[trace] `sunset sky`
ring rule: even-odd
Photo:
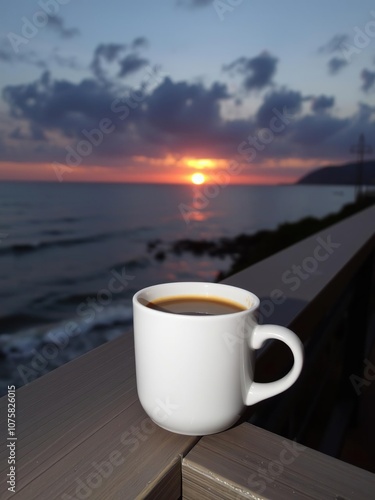
[[[18,0],[4,4],[0,20],[0,180],[42,180],[58,182],[88,181],[119,182],[189,182],[193,173],[203,173],[207,181],[218,182],[225,175],[233,183],[292,183],[309,170],[321,165],[341,163],[356,159],[349,151],[362,132],[375,151],[375,6],[372,0],[299,1],[295,0],[140,0],[131,2],[126,0]]]

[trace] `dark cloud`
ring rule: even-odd
[[[9,44],[4,43],[0,48],[0,63],[7,63],[11,64],[20,63],[29,64],[45,70],[47,70],[49,64],[54,63],[61,67],[77,70],[82,69],[82,65],[80,64],[75,56],[71,56],[61,55],[56,47],[51,53],[47,55],[42,59],[37,55],[35,51],[24,49],[22,52],[16,53],[12,50]]]
[[[343,68],[348,65],[348,61],[346,59],[338,57],[335,56],[330,59],[327,64],[328,64],[328,68],[330,73],[332,74],[336,74]]]
[[[358,116],[366,121],[371,121],[372,116],[375,115],[375,106],[369,106],[368,104],[364,103],[359,103],[359,107]]]
[[[339,53],[341,56],[334,55],[327,63],[329,73],[333,75],[338,73],[341,70],[348,64],[348,60],[346,58],[342,57],[347,49],[348,43],[352,41],[348,34],[336,34],[325,44],[318,49],[318,53],[324,55],[330,55]]]
[[[120,53],[125,50],[127,46],[124,44],[109,43],[107,44],[100,44],[96,49],[94,53],[94,58],[102,58],[108,62],[112,62],[116,60]]]
[[[150,63],[147,59],[139,57],[137,54],[132,53],[127,55],[119,61],[120,69],[118,75],[120,77],[125,77],[132,73],[136,72],[143,67],[148,65]]]
[[[151,123],[169,133],[180,131],[183,133],[194,133],[194,131],[205,129],[212,129],[213,124],[220,122],[220,108],[219,106],[220,100],[229,98],[226,86],[215,82],[209,89],[205,89],[202,84],[190,84],[186,82],[180,82],[174,83],[170,78],[166,78],[154,91],[147,101],[147,116]]]
[[[82,67],[75,56],[67,56],[61,55],[58,51],[54,51],[51,57],[51,60],[57,64],[58,66],[76,70],[82,69]]]
[[[266,52],[264,52],[253,58],[249,58],[241,57],[229,64],[223,66],[223,70],[230,73],[237,73],[244,76],[243,85],[247,91],[255,90],[259,90],[264,88],[272,83],[272,79],[275,74],[278,61],[278,59]]]
[[[319,113],[324,112],[333,107],[335,100],[334,96],[328,97],[324,95],[319,95],[321,96],[315,97],[313,98],[311,104],[311,110],[315,113]]]
[[[96,49],[90,67],[96,77],[102,80],[107,80],[110,78],[105,69],[106,64],[116,63],[119,67],[117,74],[117,76],[122,78],[137,71],[143,67],[149,65],[149,60],[138,55],[138,50],[144,48],[149,44],[145,37],[137,37],[131,42],[130,47],[132,51],[124,55],[127,50],[127,45],[123,44],[110,43],[106,44],[100,44]]]
[[[348,34],[335,34],[329,41],[319,48],[318,49],[318,53],[323,54],[332,54],[336,52],[341,52],[351,40]]]
[[[29,133],[25,133],[19,126],[15,127],[9,134],[8,137],[13,140],[46,141],[46,137],[42,129],[38,126],[34,124],[31,124]]]
[[[24,63],[39,67],[40,68],[46,69],[47,65],[34,51],[30,50],[29,51],[25,50],[21,53],[15,53],[12,49],[10,45],[3,39],[0,47],[0,63],[7,63],[11,64],[18,63]]]
[[[36,125],[31,125],[30,130],[31,135],[31,139],[37,141],[45,141],[47,140],[46,137],[42,128]]]
[[[8,85],[2,93],[13,117],[29,124],[30,130],[45,132],[54,130],[74,142],[85,138],[81,131],[95,129],[103,118],[109,118],[115,125],[115,130],[94,153],[99,156],[123,156],[151,154],[157,157],[171,151],[204,153],[208,148],[217,154],[229,145],[235,150],[237,138],[241,131],[245,133],[245,122],[233,122],[228,124],[223,121],[220,114],[220,101],[230,98],[226,86],[220,83],[214,83],[208,89],[201,83],[174,82],[167,77],[147,95],[138,90],[133,94],[137,97],[129,104],[127,95],[116,95],[112,87],[98,80],[86,79],[78,83],[74,83],[64,80],[53,80],[47,71],[36,82],[20,85]]]
[[[21,127],[16,127],[9,133],[8,137],[11,139],[20,140],[30,139],[29,138],[21,129]]]
[[[106,88],[95,80],[86,79],[77,84],[64,80],[52,81],[49,73],[45,72],[40,79],[30,84],[10,85],[5,87],[3,91],[3,97],[10,108],[11,115],[16,118],[20,118],[28,120],[31,126],[36,126],[43,130],[54,129],[61,131],[65,136],[70,137],[77,135],[86,127],[92,127],[99,122],[101,118],[107,116],[114,98]]]
[[[121,53],[126,50],[126,44],[109,43],[107,44],[102,44],[98,45],[94,52],[93,60],[92,61],[90,67],[94,74],[97,78],[101,79],[105,78],[105,72],[103,68],[103,62],[111,63],[118,59]]]
[[[348,120],[338,118],[325,114],[320,114],[318,115],[308,115],[300,118],[297,123],[294,124],[293,131],[293,142],[310,148],[313,146],[317,146],[327,141],[348,125]]]
[[[271,92],[266,95],[262,104],[257,111],[256,118],[257,126],[261,128],[264,127],[269,127],[271,119],[275,116],[275,109],[281,113],[286,112],[290,115],[296,116],[301,112],[304,99],[305,99],[300,92],[284,89],[276,90]]]
[[[76,28],[66,28],[65,26],[65,22],[61,16],[51,16],[49,17],[47,27],[54,31],[60,36],[65,39],[69,39],[79,35],[80,33],[78,29]]]
[[[368,92],[369,91],[374,87],[375,87],[375,72],[373,72],[367,69],[363,69],[360,75],[361,78],[363,83],[362,84],[361,88],[364,92]]]
[[[142,37],[136,37],[131,44],[131,48],[134,50],[148,47],[149,43],[146,37],[140,36]]]

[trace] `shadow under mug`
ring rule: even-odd
[[[137,292],[133,298],[134,332],[137,392],[144,410],[157,425],[172,432],[189,435],[204,435],[219,432],[229,428],[238,421],[245,407],[276,395],[286,390],[297,380],[303,366],[303,346],[298,337],[287,328],[275,325],[258,325],[256,313],[259,303],[259,298],[247,290],[224,284],[196,282],[177,282],[151,286]],[[267,339],[277,339],[288,345],[295,360],[289,373],[279,380],[268,383],[259,383],[253,381],[255,352]],[[197,316],[165,312],[147,307],[148,302],[173,296],[178,297],[189,296],[225,299],[240,304],[246,310],[227,314]]]

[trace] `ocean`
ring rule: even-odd
[[[148,285],[169,281],[215,281],[219,271],[228,269],[231,261],[228,257],[222,259],[188,254],[159,256],[151,249],[185,238],[196,240],[235,236],[241,233],[251,234],[261,229],[275,229],[280,223],[296,221],[306,216],[320,217],[337,211],[345,204],[354,200],[354,188],[348,187],[290,185],[268,186],[207,186],[130,184],[97,184],[2,182],[0,189],[0,396],[5,393],[8,384],[14,384],[17,388],[87,351],[126,332],[132,325],[131,298],[136,291]]]

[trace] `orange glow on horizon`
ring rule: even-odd
[[[189,167],[199,169],[210,168],[214,168],[218,166],[217,164],[221,160],[216,161],[212,159],[206,158],[199,159],[193,158],[185,158],[184,161],[185,165]]]
[[[341,160],[334,161],[303,159],[296,158],[275,160],[270,159],[267,163],[262,165],[245,163],[240,171],[230,173],[231,159],[197,159],[168,155],[164,158],[130,157],[125,164],[120,163],[109,165],[83,165],[69,167],[61,163],[42,163],[0,162],[0,180],[17,181],[81,182],[114,183],[149,183],[172,184],[190,184],[194,181],[191,175],[199,173],[204,176],[204,183],[220,183],[225,175],[230,185],[243,184],[279,184],[294,183],[303,175],[309,171],[328,164],[345,163]],[[203,172],[192,172],[193,164],[195,169]]]

